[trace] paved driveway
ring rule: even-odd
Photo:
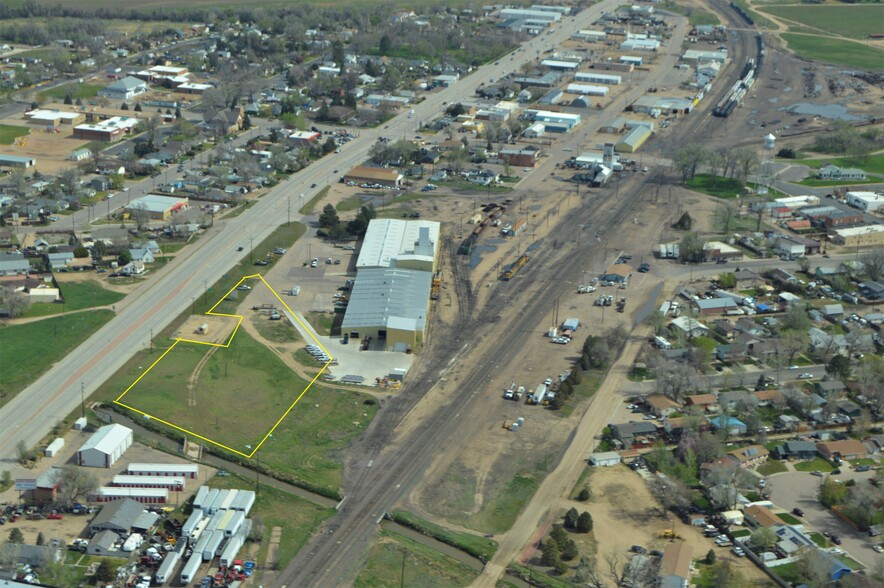
[[[801,508],[805,514],[803,518],[807,531],[827,532],[840,536],[843,542],[840,547],[850,554],[852,558],[867,566],[872,566],[875,558],[883,557],[872,550],[873,540],[866,534],[855,531],[820,505],[816,497],[819,486],[823,479],[806,472],[788,472],[772,475],[767,478],[771,489],[771,500],[778,506],[789,511],[796,507]],[[869,484],[868,480],[873,477],[873,472],[856,472],[845,469],[834,478],[845,481],[856,478],[857,484]]]

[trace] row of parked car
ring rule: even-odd
[[[330,357],[319,345],[307,344],[306,349],[313,357],[319,361],[324,363],[330,361]]]

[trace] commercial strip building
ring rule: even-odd
[[[575,82],[584,82],[592,84],[597,84],[618,85],[622,83],[622,76],[610,74],[602,74],[594,72],[576,72],[574,78]]]
[[[400,186],[403,176],[397,171],[393,169],[362,166],[357,166],[348,172],[344,177],[345,182],[352,182],[356,184],[378,184],[385,187],[394,188]]]
[[[391,351],[406,352],[415,350],[423,341],[432,284],[438,258],[440,223],[432,221],[404,221],[392,219],[374,219],[369,224],[356,266],[357,273],[341,328],[343,334],[358,340],[370,340],[371,347]]]
[[[833,241],[837,244],[850,247],[873,246],[880,246],[884,245],[884,226],[880,225],[870,225],[864,226],[840,229],[834,230],[830,235]]]
[[[136,211],[147,211],[151,220],[167,220],[175,213],[187,208],[189,201],[187,197],[183,198],[152,194],[147,195],[132,201],[126,206],[125,211],[130,214]]]

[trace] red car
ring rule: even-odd
[[[13,514],[11,518],[9,520],[14,523],[15,522],[20,518],[20,515],[16,514]]]
[[[63,519],[63,515],[55,511],[54,511],[46,517],[49,519],[52,520],[59,520]]]

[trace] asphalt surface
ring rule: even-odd
[[[817,492],[824,478],[811,475],[809,472],[786,472],[767,476],[771,502],[790,512],[796,507],[804,511],[803,521],[807,532],[815,531],[839,536],[842,540],[840,547],[854,559],[870,568],[875,560],[884,556],[873,551],[872,546],[879,542],[865,534],[853,529],[822,506],[817,499]],[[858,485],[865,484],[874,477],[874,471],[864,472],[856,472],[845,467],[841,467],[842,473],[834,476],[830,474],[826,475],[842,481],[855,480]]]

